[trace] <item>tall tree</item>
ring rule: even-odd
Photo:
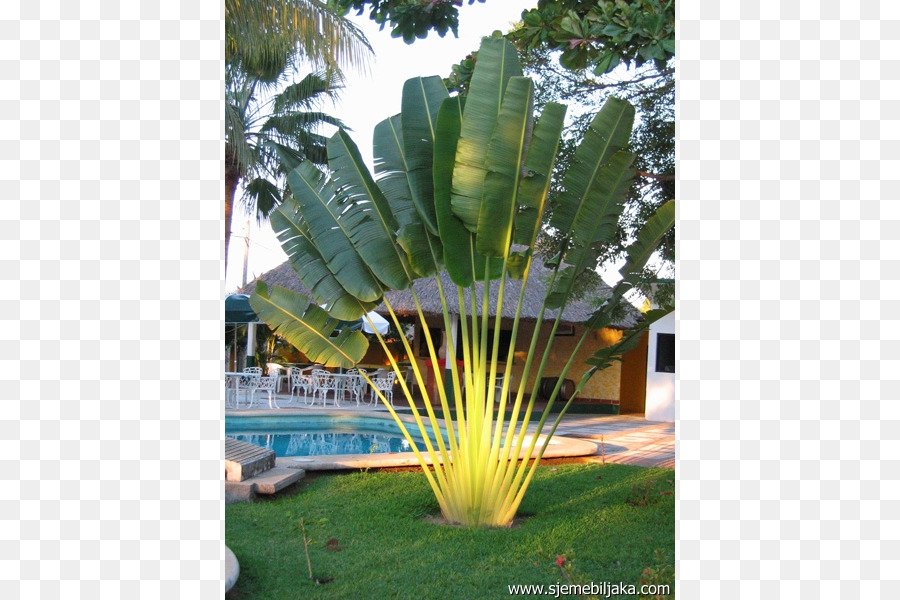
[[[276,92],[284,83],[286,75],[271,83],[247,75],[237,68],[229,67],[226,75],[225,223],[226,272],[227,268],[227,251],[231,235],[231,222],[236,191],[240,182],[244,182],[243,202],[250,214],[255,214],[258,220],[264,220],[283,201],[284,193],[282,161],[291,164],[304,159],[323,165],[328,161],[325,146],[326,138],[317,132],[318,127],[325,124],[344,127],[340,120],[318,109],[325,100],[334,99],[341,86],[334,72],[324,71],[309,74],[300,81],[285,86]]]
[[[272,154],[274,142],[298,152],[319,163],[324,162],[320,140],[313,134],[316,123],[336,121],[332,116],[319,120],[311,109],[311,101],[324,95],[333,96],[343,68],[365,69],[373,52],[368,41],[358,27],[338,14],[322,0],[225,0],[226,66],[225,244],[226,272],[228,267],[228,248],[235,191],[241,178],[251,177],[247,187],[250,211],[264,217],[277,203],[276,185],[263,174],[273,172]],[[260,102],[260,93],[274,93],[301,59],[318,73],[285,97],[277,107],[285,113],[268,122],[265,109],[275,108],[275,102]],[[289,98],[298,99],[298,104],[290,106]],[[268,128],[257,128],[264,122],[268,123]],[[294,134],[299,136],[295,141],[289,138]]]

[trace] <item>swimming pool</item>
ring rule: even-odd
[[[391,416],[381,412],[371,412],[364,414],[350,410],[283,409],[278,411],[262,410],[241,411],[238,415],[227,411],[225,418],[225,435],[274,450],[276,454],[276,465],[311,470],[354,469],[377,467],[417,466],[419,462]],[[577,439],[554,436],[545,452],[544,457],[582,456],[596,454],[598,444]],[[400,414],[401,418],[421,451],[426,462],[431,463],[413,416]],[[434,433],[426,420],[426,432],[434,441]]]
[[[338,415],[328,414],[303,414],[287,416],[226,417],[225,433],[227,437],[273,450],[277,457],[372,454],[412,452],[412,448],[394,421],[378,417],[353,414]],[[424,450],[424,440],[415,426],[408,429],[417,445]],[[436,439],[432,428],[426,427],[432,442]]]

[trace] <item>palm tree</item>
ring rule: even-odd
[[[262,220],[277,205],[282,191],[265,176],[277,174],[279,168],[274,157],[277,152],[290,155],[292,151],[319,164],[325,163],[323,139],[313,133],[316,125],[322,123],[341,124],[338,120],[322,113],[306,112],[325,94],[333,99],[345,66],[364,70],[374,52],[363,33],[350,21],[338,15],[321,0],[225,0],[226,26],[226,84],[225,227],[226,273],[234,196],[240,180],[250,177],[245,186],[247,207]],[[282,101],[260,102],[259,93],[271,94],[293,69],[300,58],[317,71],[295,87],[280,94]],[[267,119],[265,110],[269,107],[277,112]]]
[[[294,163],[305,159],[317,164],[326,164],[325,137],[315,131],[322,125],[345,126],[339,119],[315,109],[326,99],[334,100],[341,87],[335,71],[321,71],[308,74],[301,81],[285,86],[279,92],[273,92],[284,83],[285,75],[270,83],[246,75],[238,68],[228,67],[226,77],[225,228],[226,272],[228,261],[227,253],[231,232],[231,222],[236,191],[240,182],[244,183],[243,202],[250,214],[254,214],[262,222],[283,200],[284,186],[274,183],[284,179],[283,161]]]
[[[365,70],[369,58],[375,53],[359,28],[350,21],[338,15],[321,0],[225,0],[226,49],[226,64],[238,66],[245,72],[263,80],[275,78],[285,70],[286,60],[298,51],[316,69],[337,70],[348,66]]]

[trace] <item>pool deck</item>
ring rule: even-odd
[[[562,420],[554,435],[572,439],[576,444],[560,452],[550,451],[555,447],[552,442],[544,456],[549,459],[558,456],[580,456],[592,462],[608,462],[642,466],[675,467],[675,423],[648,422],[642,415],[612,415],[569,413]],[[390,416],[385,406],[361,403],[357,408],[355,401],[345,401],[338,408],[331,404],[308,406],[303,398],[294,397],[292,402],[288,394],[277,394],[276,399],[279,409],[269,408],[266,397],[262,396],[254,408],[225,409],[228,416],[246,415],[299,414],[309,413],[326,414],[330,412],[346,414]],[[379,458],[375,455],[349,455],[345,457],[289,457],[276,459],[276,465],[309,470],[401,466],[416,466],[418,462],[413,453],[397,453]],[[396,397],[395,406],[399,410],[406,400]],[[404,420],[412,420],[412,416],[407,413]],[[533,431],[536,425],[532,424],[528,431]]]

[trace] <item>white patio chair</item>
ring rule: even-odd
[[[238,408],[238,403],[239,377],[231,375],[225,375],[225,408]]]
[[[414,388],[418,383],[415,376],[415,373],[412,367],[407,367],[403,376],[410,394],[413,394]]]
[[[495,390],[494,401],[499,403],[502,390],[504,382],[504,375],[498,375],[495,379]],[[513,382],[513,376],[509,373],[509,386],[507,390],[507,403],[509,403],[511,399],[512,390]]]
[[[281,392],[282,386],[282,381],[289,385],[290,380],[287,368],[276,363],[267,363],[267,375],[277,375],[276,392]]]
[[[374,386],[364,381],[366,385],[366,389],[365,393],[368,394],[368,398],[367,403],[372,404],[377,403],[378,401]],[[369,379],[372,380],[377,377],[385,377],[390,371],[383,369],[378,369],[373,372],[368,374]]]
[[[257,393],[263,391],[268,394],[269,409],[273,407],[273,393],[275,391],[278,380],[278,376],[276,375],[267,376],[258,378],[258,384],[256,388],[251,391],[251,405],[255,398]],[[274,408],[281,408],[277,403],[277,396],[274,399]]]
[[[238,379],[235,389],[235,407],[239,409],[239,400],[238,396],[240,391],[244,391],[249,409],[253,402],[253,394],[259,385],[261,376],[259,372],[253,366],[244,370],[243,374]]]
[[[372,377],[372,383],[375,390],[380,391],[393,407],[393,387],[396,375],[393,371],[391,371],[382,376]]]
[[[260,367],[247,367],[243,369],[244,374],[245,373],[255,374],[261,376],[262,374],[262,368]]]
[[[315,383],[312,374],[314,367],[299,368],[297,367],[292,367],[288,370],[289,375],[291,402],[293,401],[294,390],[303,390],[304,402],[308,404],[311,402],[310,398],[311,394],[315,389]]]
[[[339,406],[338,397],[340,390],[340,383],[338,379],[334,377],[327,371],[321,369],[317,369],[312,371],[315,387],[313,405],[315,402],[315,397],[321,396],[324,408],[327,403],[327,395],[329,391],[333,393],[333,401],[335,406]]]
[[[364,374],[368,372],[364,369],[351,368],[346,373],[352,377],[346,377],[343,394],[349,394],[351,398],[355,398],[358,407],[360,403],[360,398],[365,392],[365,380],[360,374],[360,373]]]

